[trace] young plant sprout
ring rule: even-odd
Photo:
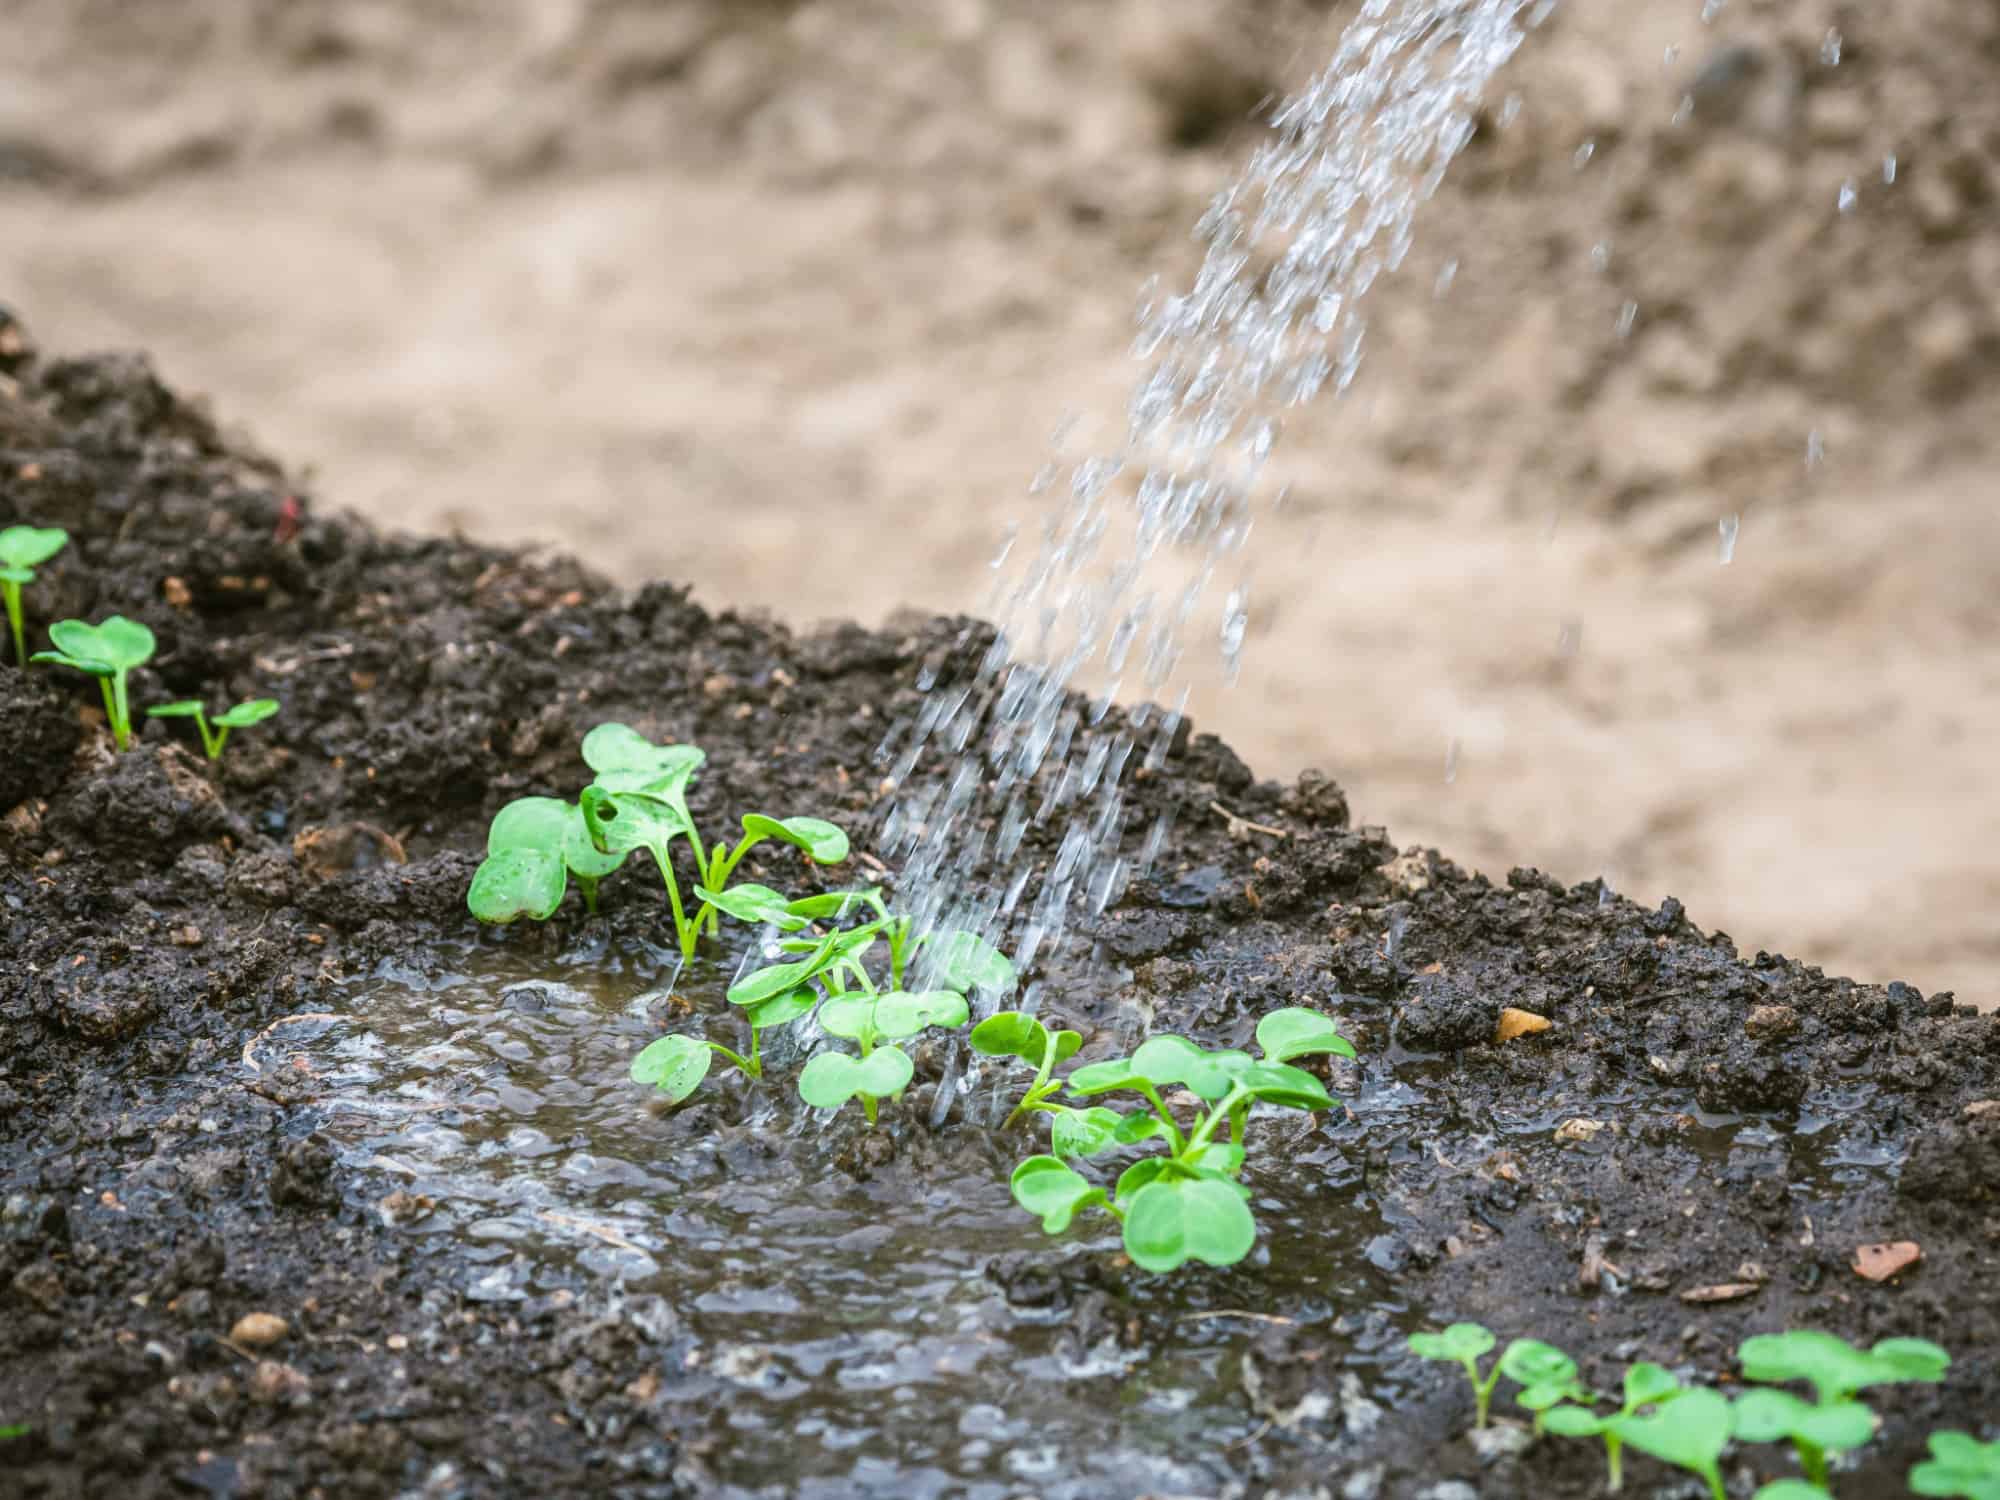
[[[1251,1105],[1261,1102],[1312,1112],[1335,1103],[1315,1076],[1272,1058],[1270,1049],[1284,1041],[1282,1025],[1268,1038],[1264,1061],[1237,1050],[1206,1051],[1184,1038],[1168,1035],[1151,1038],[1126,1059],[1091,1064],[1073,1071],[1066,1082],[1072,1097],[1091,1098],[1121,1090],[1139,1093],[1151,1110],[1124,1115],[1108,1109],[1079,1128],[1089,1139],[1108,1129],[1108,1144],[1130,1145],[1157,1138],[1167,1145],[1167,1155],[1146,1157],[1124,1170],[1110,1195],[1053,1154],[1029,1157],[1015,1169],[1010,1183],[1016,1202],[1042,1219],[1045,1233],[1061,1234],[1081,1209],[1098,1206],[1121,1220],[1124,1248],[1135,1264],[1152,1273],[1170,1272],[1191,1259],[1222,1267],[1241,1261],[1255,1244],[1256,1224],[1247,1203],[1250,1191],[1238,1181],[1247,1157],[1243,1137]],[[1185,1134],[1162,1100],[1162,1091],[1179,1084],[1209,1107],[1197,1124]],[[1230,1140],[1215,1138],[1226,1123]]]
[[[1608,1416],[1597,1415],[1585,1404],[1556,1406],[1541,1414],[1544,1430],[1555,1435],[1580,1438],[1601,1437],[1606,1450],[1609,1491],[1616,1492],[1622,1488],[1622,1459],[1626,1436],[1626,1425],[1639,1419],[1644,1410],[1675,1401],[1687,1393],[1671,1373],[1657,1364],[1641,1362],[1629,1367],[1624,1378],[1621,1410]]]
[[[525,916],[535,920],[547,920],[560,907],[571,875],[576,878],[588,911],[595,913],[598,882],[623,864],[625,854],[605,855],[593,847],[579,808],[555,798],[528,797],[504,805],[489,825],[487,857],[476,871],[466,899],[471,913],[482,922],[505,925]]]
[[[1964,1500],[2000,1500],[2000,1441],[1982,1442],[1963,1432],[1941,1431],[1928,1435],[1929,1458],[1911,1469],[1908,1476],[1910,1489],[1920,1496],[1960,1497]]]
[[[1873,1436],[1876,1421],[1870,1408],[1852,1398],[1862,1389],[1885,1384],[1940,1381],[1951,1361],[1947,1351],[1925,1340],[1902,1338],[1885,1340],[1863,1352],[1837,1336],[1815,1330],[1792,1330],[1781,1334],[1753,1336],[1741,1345],[1737,1354],[1746,1379],[1766,1384],[1801,1381],[1815,1388],[1816,1405],[1788,1392],[1771,1389],[1747,1390],[1736,1403],[1736,1436],[1750,1442],[1792,1441],[1806,1481],[1824,1488],[1829,1484],[1828,1454],[1862,1446]]]
[[[694,1092],[707,1075],[715,1057],[725,1058],[751,1079],[763,1078],[760,1039],[762,1031],[785,1025],[810,1012],[819,1002],[819,994],[803,987],[744,1007],[744,1019],[751,1032],[751,1046],[747,1057],[719,1043],[676,1034],[660,1038],[641,1051],[631,1064],[630,1075],[635,1082],[655,1085],[670,1103],[678,1104]]]
[[[1765,1384],[1801,1381],[1813,1386],[1819,1405],[1826,1406],[1851,1398],[1863,1389],[1885,1384],[1941,1382],[1951,1362],[1948,1351],[1923,1339],[1895,1338],[1884,1340],[1863,1352],[1837,1336],[1817,1330],[1794,1330],[1779,1334],[1752,1336],[1739,1346],[1738,1357],[1745,1379]]]
[[[48,631],[57,650],[34,654],[32,661],[69,666],[99,679],[107,715],[119,751],[129,748],[131,734],[128,700],[128,673],[151,658],[156,648],[155,636],[145,625],[115,614],[96,626],[77,619],[58,621]]]
[[[36,567],[58,553],[68,543],[68,533],[62,529],[15,525],[0,530],[0,590],[13,640],[15,664],[24,669],[28,661],[24,641],[22,588],[34,580]]]
[[[206,717],[204,704],[198,700],[186,700],[148,707],[148,717],[167,718],[193,718],[209,761],[220,759],[231,729],[251,727],[272,717],[279,711],[278,701],[271,699],[256,699],[239,703],[211,721]]]
[[[1592,1394],[1579,1383],[1579,1370],[1575,1361],[1561,1350],[1541,1341],[1517,1338],[1508,1344],[1498,1363],[1496,1372],[1518,1383],[1522,1388],[1515,1398],[1518,1405],[1534,1413],[1534,1435],[1541,1436],[1547,1411],[1562,1402],[1589,1402]]]
[[[1420,1358],[1456,1362],[1464,1369],[1475,1398],[1475,1429],[1487,1427],[1491,1396],[1501,1374],[1498,1361],[1483,1377],[1477,1361],[1496,1346],[1496,1336],[1482,1324],[1462,1322],[1450,1325],[1439,1333],[1421,1332],[1410,1334],[1407,1341],[1409,1350]]]
[[[1017,1058],[1036,1068],[1036,1076],[1001,1126],[1004,1131],[1025,1113],[1040,1112],[1054,1115],[1058,1121],[1081,1112],[1046,1101],[1063,1087],[1062,1081],[1051,1079],[1053,1067],[1077,1053],[1083,1038],[1073,1030],[1048,1031],[1039,1020],[1020,1011],[1000,1011],[975,1025],[969,1039],[972,1049],[986,1056]],[[1091,1152],[1065,1152],[1058,1146],[1056,1155],[1076,1154],[1087,1155]]]
[[[608,723],[595,727],[584,739],[581,753],[597,777],[579,799],[592,844],[602,853],[620,855],[643,849],[653,856],[666,888],[682,956],[691,958],[701,933],[718,934],[721,913],[752,913],[745,920],[769,920],[771,891],[761,886],[729,888],[727,879],[752,848],[770,839],[792,844],[817,863],[832,864],[845,860],[850,849],[846,835],[832,823],[809,817],[779,819],[756,812],[742,816],[743,836],[732,846],[718,841],[707,853],[686,804],[686,787],[706,756],[694,746],[656,745],[624,724]],[[679,837],[692,847],[698,872],[695,910],[688,911],[673,865],[670,846]]]
[[[1718,1464],[1732,1434],[1733,1416],[1728,1398],[1713,1390],[1694,1387],[1647,1414],[1612,1418],[1624,1443],[1663,1462],[1692,1472],[1707,1483],[1713,1500],[1728,1500]]]

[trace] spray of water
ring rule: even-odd
[[[1285,409],[1349,387],[1363,357],[1367,292],[1410,251],[1416,214],[1474,132],[1474,113],[1490,80],[1554,3],[1550,0],[1365,0],[1325,70],[1275,110],[1269,132],[1238,179],[1215,198],[1197,228],[1207,252],[1191,287],[1172,295],[1150,286],[1142,302],[1135,355],[1143,364],[1117,448],[1044,468],[1035,490],[1068,489],[1030,550],[1009,540],[992,609],[999,633],[977,662],[956,674],[927,670],[921,710],[883,743],[898,788],[880,843],[904,865],[902,901],[924,930],[1020,924],[1013,954],[1025,969],[1079,909],[1101,911],[1157,856],[1170,830],[1162,817],[1143,832],[1127,828],[1126,779],[1136,764],[1161,765],[1179,729],[1185,694],[1176,677],[1208,587],[1239,555],[1270,485],[1263,479]],[[1219,639],[1230,672],[1245,641],[1250,595],[1239,578],[1221,609]],[[1037,869],[1021,853],[1030,826],[1062,826],[1054,857]],[[1110,684],[1090,703],[1069,691],[1084,671]],[[1116,695],[1134,685],[1150,703],[1114,716]]]

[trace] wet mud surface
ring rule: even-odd
[[[1100,1223],[1052,1241],[1007,1201],[1005,1171],[1030,1145],[994,1135],[994,1088],[935,1047],[878,1132],[805,1119],[783,1089],[720,1084],[672,1116],[653,1111],[622,1069],[662,1026],[718,1019],[730,947],[676,972],[658,888],[620,875],[595,920],[572,903],[546,928],[479,932],[462,905],[490,812],[515,795],[574,792],[582,732],[608,718],[708,749],[692,807],[708,825],[753,804],[840,820],[864,858],[886,800],[877,752],[925,664],[946,674],[985,645],[966,619],[805,634],[698,608],[666,584],[621,593],[577,566],[444,540],[393,540],[316,507],[133,361],[10,358],[0,433],[0,521],[66,526],[77,540],[29,591],[31,619],[124,612],[159,634],[134,699],[280,697],[285,710],[210,767],[158,722],[114,757],[85,678],[0,671],[0,1420],[31,1428],[0,1450],[0,1493],[31,1495],[1348,1495],[1594,1495],[1600,1460],[1583,1444],[1474,1451],[1463,1383],[1400,1352],[1408,1328],[1465,1317],[1565,1345],[1601,1387],[1635,1356],[1719,1377],[1742,1335],[1797,1325],[1940,1340],[1958,1357],[1946,1384],[1884,1394],[1885,1430],[1842,1495],[1891,1494],[1931,1426],[1991,1423],[2000,1386],[2000,1020],[1899,984],[1859,984],[1734,946],[1686,917],[1520,871],[1495,885],[1360,825],[1324,779],[1263,783],[1219,741],[1195,734],[1131,787],[1135,831],[1174,814],[1168,857],[1093,924],[1088,945],[1037,958],[1042,1009],[1086,1034],[1086,1059],[1121,1051],[1149,1027],[1237,1044],[1266,1009],[1307,1003],[1339,1015],[1362,1055],[1329,1075],[1348,1108],[1309,1126],[1260,1119],[1259,1246],[1242,1266],[1157,1280],[1128,1265]],[[1854,1273],[1858,1246],[1918,1241],[1922,1262],[1883,1284]],[[230,1334],[253,1311],[284,1318],[288,1336],[257,1348]],[[1494,1042],[1503,1006],[1549,1018],[1540,1034]],[[1738,1494],[1779,1462],[1763,1447],[1731,1460]],[[769,857],[763,873],[797,886],[843,878]],[[1635,1459],[1631,1487],[1666,1491],[1665,1471]]]

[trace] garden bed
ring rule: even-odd
[[[1724,1378],[1742,1336],[1791,1327],[1936,1339],[1957,1356],[1945,1382],[1879,1394],[1887,1425],[1839,1494],[1894,1494],[1932,1427],[1990,1425],[2000,1391],[2000,1019],[1899,984],[1863,985],[1734,946],[1685,918],[1521,869],[1496,884],[1355,824],[1331,782],[1262,783],[1217,739],[1195,734],[1131,787],[1136,830],[1175,813],[1169,858],[1038,971],[1044,1012],[1085,1033],[1087,1058],[1117,1054],[1151,1028],[1236,1045],[1270,1008],[1305,1004],[1339,1016],[1361,1057],[1327,1073],[1348,1108],[1278,1132],[1252,1184],[1263,1232],[1242,1265],[1153,1278],[1123,1260],[1104,1220],[1047,1240],[1006,1193],[1021,1142],[996,1139],[981,1090],[938,1108],[943,1048],[921,1052],[916,1083],[876,1132],[719,1079],[679,1113],[653,1110],[622,1068],[648,1036],[716,1003],[737,951],[720,945],[677,976],[658,887],[618,876],[594,919],[574,899],[549,925],[481,931],[464,906],[490,814],[514,796],[576,793],[582,734],[607,719],[709,751],[692,803],[709,825],[748,805],[817,813],[846,825],[863,860],[886,799],[876,750],[913,703],[919,668],[977,655],[985,631],[966,619],[804,633],[696,605],[675,585],[620,593],[574,564],[442,539],[389,538],[317,506],[134,359],[36,360],[17,331],[0,363],[0,522],[66,527],[74,540],[29,590],[30,622],[125,613],[160,639],[134,699],[277,697],[284,709],[211,764],[164,720],[115,755],[85,677],[0,668],[0,1419],[31,1429],[0,1448],[10,1495],[789,1494],[854,1495],[1411,1494],[1462,1479],[1485,1495],[1601,1493],[1602,1458],[1585,1443],[1473,1444],[1464,1383],[1404,1352],[1408,1330],[1464,1318],[1564,1345],[1603,1388],[1635,1357]],[[1853,1269],[1861,1246],[1913,1241],[1922,1260],[1881,1283]],[[1788,1467],[1768,1446],[1731,1456],[1738,1490]],[[762,850],[750,863],[794,884],[844,878]],[[1547,1017],[1549,1030],[1496,1043],[1503,1007]],[[276,1343],[230,1336],[251,1312],[285,1320]],[[1634,1458],[1642,1492],[1668,1474]]]

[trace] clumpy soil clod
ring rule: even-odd
[[[572,903],[549,927],[478,935],[462,903],[490,813],[515,795],[573,792],[581,734],[606,718],[709,750],[693,806],[710,825],[747,806],[813,810],[868,838],[883,797],[874,750],[915,700],[917,664],[974,660],[989,637],[965,619],[809,633],[698,606],[671,585],[619,593],[572,563],[437,539],[391,538],[312,506],[271,462],[234,446],[137,359],[15,360],[0,444],[0,519],[68,527],[75,543],[29,595],[33,620],[116,611],[147,622],[162,645],[133,696],[280,697],[284,713],[211,766],[147,721],[132,753],[111,755],[88,680],[0,671],[0,1421],[32,1429],[0,1450],[9,1495],[700,1494],[728,1481],[731,1383],[682,1380],[710,1359],[671,1267],[644,1288],[595,1282],[501,1303],[472,1295],[485,1264],[464,1244],[417,1240],[425,1205],[379,1166],[346,1161],[322,1129],[325,1082],[268,1041],[275,1024],[336,1008],[343,981],[470,942],[535,964],[596,933],[612,952],[659,937],[658,892],[613,900],[593,928]],[[1417,1495],[1465,1479],[1483,1495],[1594,1495],[1599,1459],[1584,1444],[1474,1450],[1462,1384],[1399,1357],[1402,1322],[1323,1306],[1316,1290],[1337,1269],[1300,1260],[1321,1215],[1367,1212],[1381,1222],[1361,1253],[1403,1323],[1469,1318],[1565,1344],[1601,1388],[1634,1356],[1723,1375],[1742,1335],[1792,1326],[1938,1339],[1959,1357],[1945,1385],[1884,1394],[1886,1429],[1842,1494],[1893,1493],[1932,1425],[1976,1428],[2000,1406],[2000,1020],[1899,984],[1859,984],[1765,953],[1746,960],[1670,902],[1656,910],[1520,869],[1499,885],[1353,824],[1332,782],[1260,783],[1219,740],[1196,734],[1131,787],[1134,829],[1175,813],[1172,857],[1094,924],[1095,949],[1044,960],[1045,1006],[1104,1047],[1131,1041],[1131,1018],[1233,1044],[1271,1007],[1306,1003],[1339,1014],[1363,1055],[1333,1076],[1354,1110],[1280,1180],[1257,1264],[1187,1277],[1173,1303],[1094,1238],[994,1258],[985,1277],[1024,1318],[1062,1310],[1073,1350],[1113,1349],[1145,1366],[1230,1336],[1246,1438],[1212,1460],[1247,1495],[1329,1483],[1348,1495]],[[906,1107],[868,1149],[829,1131],[823,1170],[947,1175],[981,1152],[975,1127]],[[756,1150],[724,1092],[662,1127],[662,1149],[711,1127],[726,1150]],[[1860,1245],[1918,1241],[1920,1264],[1879,1285],[1851,1268]],[[228,1340],[246,1312],[285,1318],[285,1340],[253,1351]],[[1119,1364],[1076,1386],[1116,1429]],[[1547,1017],[1548,1031],[1496,1044],[1502,1007]],[[1742,1490],[1780,1461],[1756,1449],[1731,1461]],[[1341,1359],[1360,1347],[1366,1363],[1377,1401]],[[1225,1312],[1258,1315],[1252,1334],[1224,1334]]]

